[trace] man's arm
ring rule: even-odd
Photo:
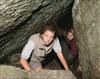
[[[30,71],[31,69],[29,66],[28,61],[26,59],[22,58],[21,57],[20,62],[26,71]]]
[[[58,38],[57,37],[54,41],[54,43],[53,48],[58,57],[66,70],[68,70],[68,65],[62,53],[62,51],[60,43]]]
[[[29,71],[30,69],[29,64],[27,60],[30,56],[32,51],[35,47],[34,43],[32,42],[34,41],[29,40],[27,44],[25,46],[21,54],[21,57],[20,62],[22,66],[23,66],[25,70]]]
[[[62,53],[57,53],[57,55],[63,65],[66,70],[68,70],[68,65]]]

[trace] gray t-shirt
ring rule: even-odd
[[[30,37],[29,41],[27,43],[24,48],[24,47],[21,55],[21,57],[27,59],[30,57],[31,54],[33,52],[33,53],[38,53],[33,50],[37,50],[37,51],[39,50],[40,51],[39,49],[41,48],[37,48],[38,45],[37,44],[42,44],[40,40],[41,40],[41,38],[38,32],[38,34],[35,34]],[[51,49],[54,49],[55,53],[62,53],[62,49],[61,49],[61,46],[58,38],[54,39],[54,40],[52,44],[51,47],[47,47],[45,46],[45,49],[47,50],[48,53],[48,50],[50,50],[49,52],[51,51]],[[41,45],[42,47],[43,45]],[[38,42],[36,43],[36,42]],[[43,42],[43,41],[42,42]],[[40,46],[40,45],[39,45]]]

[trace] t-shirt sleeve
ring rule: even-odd
[[[55,52],[56,53],[62,53],[62,51],[60,43],[58,38],[57,38],[54,40],[53,49]]]
[[[32,52],[32,51],[35,47],[35,43],[31,40],[29,40],[23,49],[21,55],[22,58],[28,59],[30,56]]]

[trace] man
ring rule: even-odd
[[[41,70],[43,68],[41,63],[45,58],[46,55],[50,53],[53,48],[55,52],[63,65],[66,70],[68,69],[68,67],[67,62],[66,62],[62,53],[62,50],[58,39],[56,35],[56,31],[55,24],[50,23],[50,24],[47,23],[42,29],[40,33],[32,35],[29,39],[29,40],[25,46],[22,52],[20,62],[26,71],[30,71],[31,69],[36,70]],[[31,60],[29,64],[28,62],[29,61],[27,61],[30,56],[31,56]]]

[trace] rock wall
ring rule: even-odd
[[[100,0],[75,0],[74,6],[73,9],[73,13],[74,27],[78,44],[80,57],[80,63],[82,67],[82,70],[84,79],[100,79]]]

